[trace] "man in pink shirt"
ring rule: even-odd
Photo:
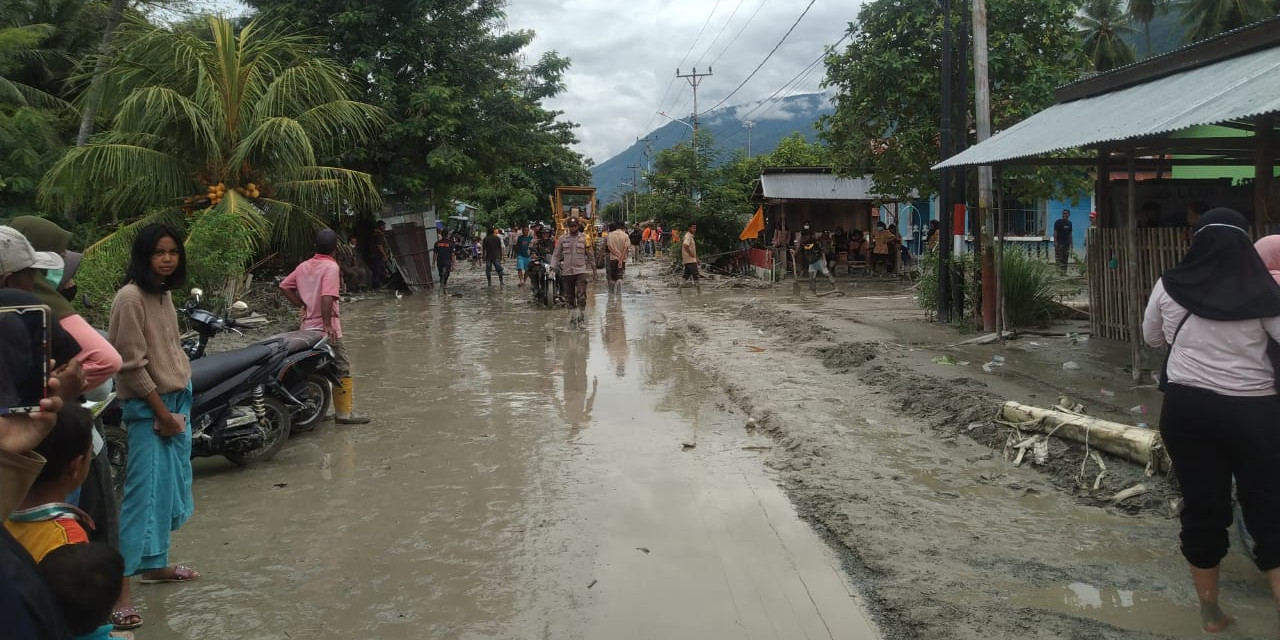
[[[340,424],[363,424],[371,421],[368,415],[353,413],[353,397],[354,387],[348,357],[342,339],[342,332],[339,316],[339,296],[341,285],[341,273],[339,265],[333,255],[337,249],[338,238],[335,232],[326,228],[318,232],[316,238],[316,254],[310,259],[303,262],[281,282],[280,286],[286,297],[293,305],[302,309],[301,330],[322,330],[329,338],[335,353],[334,366],[341,383],[334,391],[333,396],[336,422]]]

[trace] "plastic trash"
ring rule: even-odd
[[[1146,429],[1150,429],[1150,425],[1144,422],[1141,422],[1136,425],[1139,428]]]
[[[1146,415],[1147,411],[1145,405],[1137,405],[1130,408],[1129,411],[1131,413],[1141,415]]]
[[[992,357],[991,362],[997,364],[1003,365],[1005,362],[1005,357],[998,355]]]
[[[1073,361],[1067,361],[1062,364],[1063,370],[1069,371],[1073,371],[1081,369],[1080,365]]]
[[[1101,387],[1100,392],[1102,396],[1110,398],[1115,397],[1115,392]]]

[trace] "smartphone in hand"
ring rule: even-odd
[[[39,411],[39,401],[49,395],[48,382],[52,355],[50,337],[51,309],[45,305],[20,305],[16,306],[0,306],[0,415],[23,414]]]

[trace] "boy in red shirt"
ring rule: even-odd
[[[341,270],[334,256],[338,242],[337,234],[327,227],[316,234],[316,254],[310,259],[303,262],[281,282],[280,287],[286,297],[294,306],[302,309],[301,330],[323,330],[328,337],[335,353],[334,365],[341,384],[334,389],[333,400],[336,415],[334,420],[340,424],[363,424],[371,421],[368,415],[353,413],[353,398],[354,386],[350,371],[350,364],[342,339],[343,335],[339,317],[339,297],[341,285]]]
[[[17,509],[9,516],[4,525],[38,563],[50,552],[62,545],[88,543],[85,527],[94,528],[91,518],[77,507],[65,502],[67,496],[85,481],[93,455],[92,417],[89,411],[78,405],[66,404],[58,414],[55,426],[34,451],[45,458],[46,463]]]

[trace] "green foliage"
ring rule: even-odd
[[[970,251],[950,257],[950,268],[955,282],[963,282],[965,306],[958,316],[952,318],[952,322],[959,323],[968,318],[973,318],[977,311],[976,304],[979,299],[981,283],[977,260]],[[938,268],[940,259],[937,252],[928,251],[919,257],[919,279],[916,284],[915,297],[917,305],[936,315],[938,308]]]
[[[188,286],[200,287],[210,292],[223,291],[233,280],[244,277],[246,267],[255,253],[250,234],[246,234],[239,216],[224,208],[213,208],[196,214],[191,218],[186,241],[188,265]]]
[[[930,169],[939,160],[940,86],[942,17],[934,0],[872,0],[862,6],[857,24],[851,27],[852,41],[844,51],[828,56],[826,86],[837,88],[835,114],[822,118],[822,138],[830,147],[837,170],[846,175],[873,174],[876,191],[887,197],[905,200],[914,193],[924,198],[937,192],[937,174]],[[1053,103],[1054,88],[1076,79],[1087,64],[1070,21],[1079,7],[1079,0],[1009,0],[988,4],[990,66],[993,131],[1002,130]],[[1010,169],[1004,172],[1007,193],[1024,200],[1073,193],[1084,183],[1080,173],[1058,168]],[[971,85],[972,68],[957,69],[962,87]],[[966,131],[963,118],[957,120],[957,131]],[[957,10],[955,20],[963,19],[964,10]]]
[[[368,174],[323,164],[341,150],[371,140],[386,120],[380,109],[349,99],[345,70],[318,54],[318,43],[311,38],[273,30],[274,26],[255,20],[238,30],[226,19],[212,17],[162,28],[135,21],[122,26],[117,36],[118,48],[104,77],[103,112],[114,114],[110,127],[85,146],[67,150],[40,183],[41,203],[56,210],[72,206],[104,216],[131,218],[145,211],[183,207],[195,211],[209,206],[208,185],[226,185],[220,204],[239,216],[255,242],[271,241],[276,248],[301,251],[309,246],[315,226],[350,211],[363,212],[381,207],[380,196]]]
[[[582,157],[569,149],[575,125],[558,120],[560,113],[543,108],[542,101],[560,93],[569,61],[552,50],[527,66],[523,54],[535,35],[527,30],[510,31],[505,28],[505,0],[248,0],[265,17],[295,25],[324,39],[330,55],[351,71],[348,78],[357,96],[392,115],[393,123],[371,144],[345,148],[342,158],[374,176],[392,199],[418,203],[434,197],[438,203],[454,197],[475,203],[496,222],[551,218],[547,198],[556,185],[589,184]]]
[[[1004,292],[1006,318],[1011,326],[1022,327],[1042,324],[1053,317],[1055,297],[1055,267],[1023,250],[1015,248],[1006,248],[1003,252],[1003,272],[1002,285]]]
[[[1188,42],[1203,40],[1217,35],[1275,15],[1280,8],[1280,3],[1263,0],[1175,0],[1175,5],[1181,14],[1183,25],[1187,28],[1186,37]]]
[[[1104,72],[1117,67],[1134,62],[1136,57],[1133,49],[1123,37],[1136,32],[1130,23],[1134,19],[1121,8],[1121,0],[1088,0],[1081,14],[1075,18],[1074,22],[1082,39],[1084,50],[1097,71]],[[1130,12],[1134,11],[1134,3],[1130,3]],[[1149,18],[1143,23],[1149,26]]]

